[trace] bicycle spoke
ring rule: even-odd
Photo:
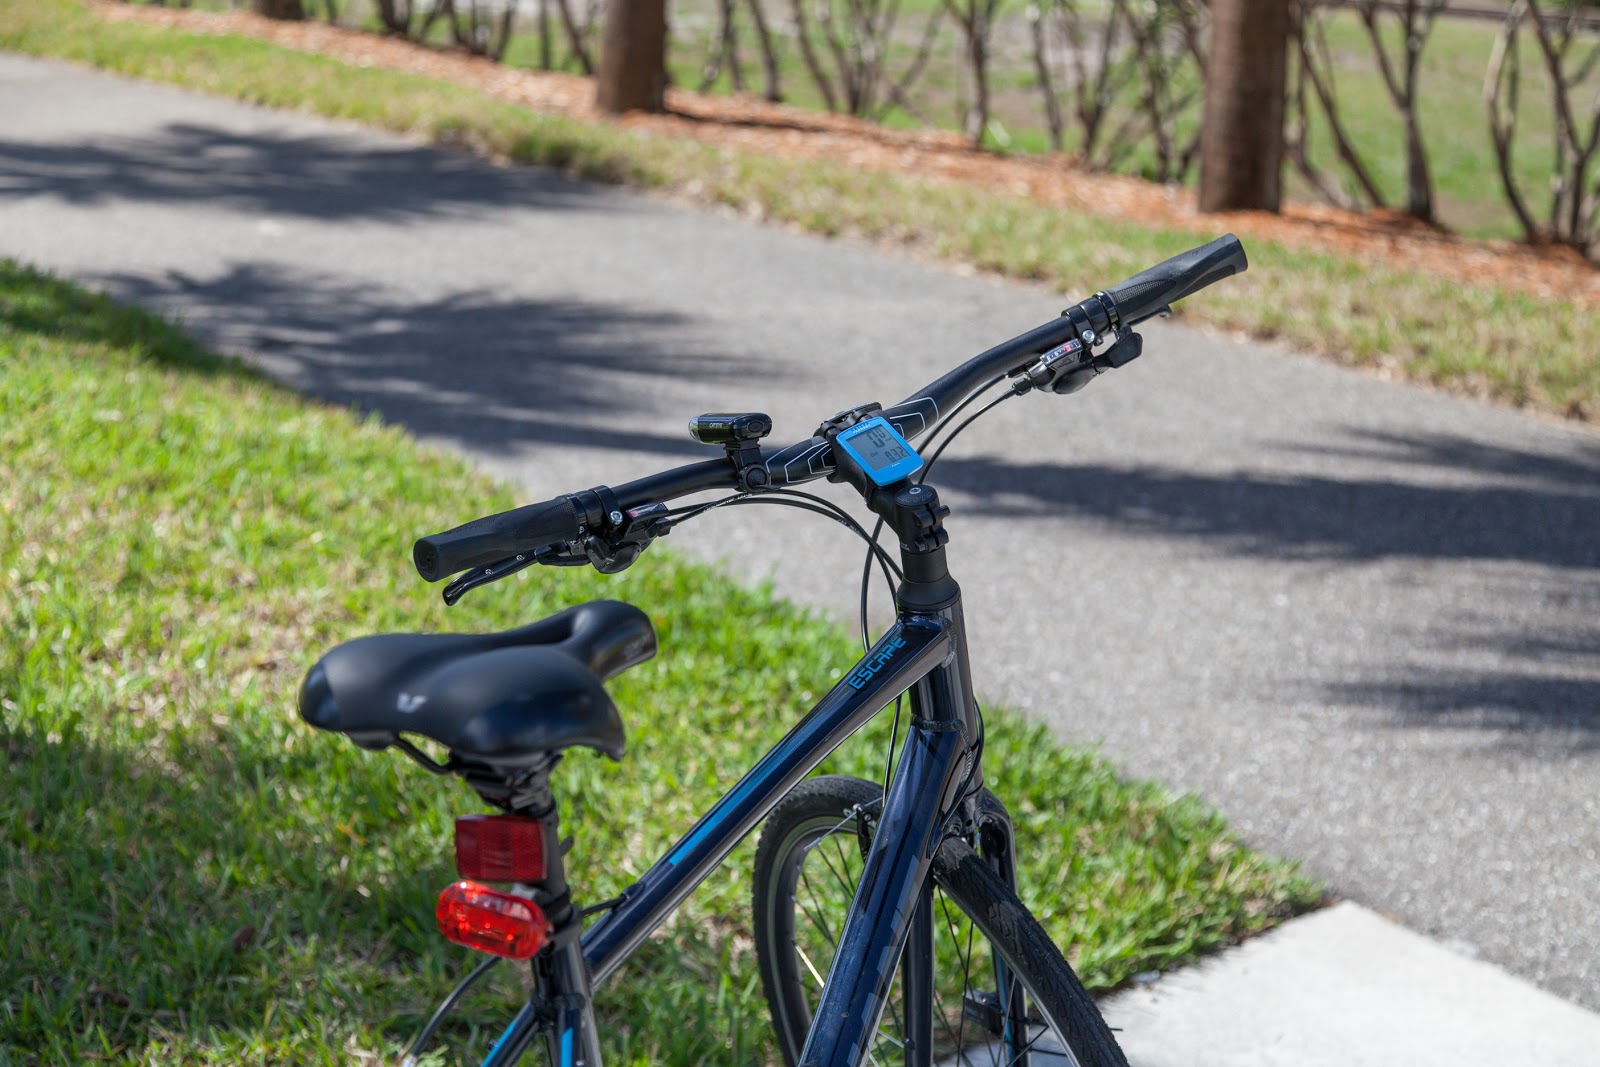
[[[853,816],[847,815],[838,822],[818,833],[814,840],[802,846],[801,854],[806,855],[821,845],[823,841],[830,839],[836,835],[847,825],[855,821]]]
[[[1040,1026],[1035,1034],[1022,1048],[1012,1055],[1008,1062],[1007,1067],[1020,1061],[1021,1057],[1031,1052],[1038,1042],[1048,1031],[1048,1027]]]
[[[947,841],[935,861],[925,906],[932,911],[931,940],[907,940],[904,957],[884,976],[886,995],[868,1029],[856,1035],[861,1063],[897,1067],[912,1059],[944,1067],[1019,1067],[1022,1062],[1106,1065],[1115,1060],[1097,1056],[1092,1044],[1080,1049],[1081,1005],[1060,1001],[1051,985],[1035,986],[1035,980],[1056,977],[1030,968],[1050,966],[1037,928],[1030,933],[1022,905],[998,881],[967,840]],[[757,892],[758,905],[787,909],[766,912],[782,922],[762,922],[757,929],[777,933],[780,955],[763,957],[768,962],[788,960],[784,969],[762,975],[785,999],[774,1001],[774,1020],[782,1032],[786,1061],[794,1062],[828,981],[849,962],[838,957],[838,938],[847,926],[863,863],[860,823],[837,816],[876,792],[876,782],[828,778],[797,805],[800,817],[778,822],[772,840],[786,842],[778,852],[763,841],[768,859],[758,865],[758,880],[780,892]],[[912,1019],[926,1026],[931,1045],[912,1054]],[[907,995],[912,987],[929,1002],[912,1004]],[[927,985],[921,980],[923,966],[932,965]],[[758,953],[773,949],[758,938]],[[916,952],[915,981],[908,985]],[[1071,980],[1064,963],[1057,972]]]
[[[819,990],[825,985],[825,978],[818,970],[808,954],[799,945],[795,945],[795,950],[816,982]]]
[[[841,873],[839,868],[834,866],[824,850],[820,854],[823,861],[838,882],[840,886],[853,896],[853,880]],[[838,846],[837,837],[833,838],[836,849],[839,854],[839,862],[841,867],[848,863],[848,856],[843,851],[842,846]]]
[[[969,936],[965,954],[957,953],[962,963],[962,1002],[957,1007],[960,1020],[957,1033],[957,1047],[958,1055],[963,1055],[966,1020],[965,1001],[965,990],[970,988],[970,927]],[[941,907],[945,915],[947,926],[956,944],[960,947],[960,934],[950,913],[948,898],[941,893]]]
[[[838,939],[834,934],[826,919],[817,912],[801,903],[802,908],[812,920],[830,945],[838,945]],[[822,899],[816,893],[806,872],[802,869],[800,873],[800,879],[812,893],[812,901],[818,906],[822,906]]]

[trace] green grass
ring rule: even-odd
[[[1499,24],[1440,17],[1425,45],[1419,75],[1418,123],[1429,157],[1441,222],[1465,234],[1480,237],[1522,237],[1521,231],[1502,193],[1482,96],[1485,73]],[[1383,82],[1367,34],[1355,11],[1340,11],[1325,15],[1341,123],[1390,206],[1405,209],[1406,167],[1403,125]],[[1543,209],[1550,180],[1555,118],[1548,77],[1530,31],[1524,32],[1521,46],[1523,89],[1514,160],[1520,186],[1535,212]],[[1312,159],[1331,174],[1339,175],[1335,147],[1319,112],[1313,120]],[[1394,19],[1380,18],[1387,52],[1393,58],[1403,51]],[[1576,107],[1600,90],[1600,71],[1598,67],[1587,82],[1573,91]],[[1353,179],[1344,179],[1348,192],[1356,192]]]
[[[605,595],[639,603],[658,625],[663,653],[612,686],[629,728],[629,754],[619,766],[578,752],[556,774],[582,900],[609,897],[636,876],[855,659],[851,640],[796,608],[658,551],[621,576],[540,570],[475,594],[449,614],[407,563],[411,537],[513,503],[507,491],[376,421],[307,402],[203,348],[164,321],[0,260],[0,667],[0,876],[7,919],[0,926],[0,1063],[387,1063],[470,961],[432,931],[432,898],[451,879],[450,818],[479,808],[464,786],[432,778],[396,754],[372,754],[303,725],[292,710],[299,678],[322,649],[373,631],[504,628],[583,600]],[[1248,933],[1315,902],[1318,893],[1289,866],[1240,848],[1211,811],[1147,783],[1121,781],[1102,759],[1057,747],[1044,728],[998,711],[989,714],[988,767],[1017,815],[1027,897],[1094,987],[1105,987]],[[747,1063],[772,1058],[747,935],[748,842],[600,997],[609,1058],[616,1062]],[[453,1049],[483,1048],[513,1010],[521,988],[507,967],[496,983],[471,996],[446,1032]],[[881,768],[882,729],[848,743],[831,767],[871,777]]]
[[[0,46],[70,60],[254,102],[350,120],[519,162],[559,167],[579,177],[663,189],[827,235],[854,235],[904,245],[1004,274],[1043,281],[1070,295],[1091,292],[1199,242],[1191,233],[1059,211],[1020,197],[889,174],[858,172],[842,164],[791,160],[533,113],[452,83],[387,70],[359,68],[240,37],[199,35],[100,20],[72,0],[13,0],[0,30]],[[1179,306],[1189,321],[1238,330],[1339,359],[1541,410],[1589,419],[1600,415],[1600,319],[1591,304],[1471,285],[1337,256],[1289,250],[1268,242],[1250,242],[1251,271]]]

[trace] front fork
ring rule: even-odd
[[[960,729],[927,728],[914,720],[865,862],[864,867],[800,1060],[803,1066],[847,1067],[861,1063],[885,1005],[889,986],[914,926],[920,934],[907,964],[922,974],[912,982],[930,981],[931,914],[928,891],[932,854],[938,846],[950,808],[945,795],[955,782],[967,745]],[[922,1033],[909,1035],[925,1042],[931,1019],[920,1019]]]
[[[935,990],[933,937],[935,925],[942,918],[934,906],[932,880],[924,881],[900,959],[907,1064],[924,1065],[932,1063],[933,1035]],[[1020,983],[1013,979],[1004,960],[994,955],[994,995],[986,993],[961,1007],[963,1012],[973,1017],[1008,1050],[1006,1064],[1028,1067],[1030,1046],[1024,993]],[[953,823],[969,831],[965,835],[977,848],[985,863],[1013,893],[1016,889],[1015,845],[1009,813],[997,797],[985,790],[963,801],[963,809]]]
[[[1016,872],[1015,839],[1009,814],[997,797],[985,790],[975,798],[977,847],[984,861],[1008,889],[1015,893],[1017,885]],[[1004,960],[995,953],[994,968],[1003,1046],[1009,1050],[1008,1064],[1024,1067],[1029,1063],[1025,997],[1021,984],[1013,979]]]

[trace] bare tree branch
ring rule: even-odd
[[[763,0],[748,0],[747,6],[756,30],[756,34],[761,53],[765,87],[764,92],[765,99],[771,102],[779,102],[783,99],[780,82],[780,69],[772,33],[767,22],[763,8]]]
[[[586,30],[578,25],[573,14],[568,0],[555,0],[557,12],[567,37],[570,54],[578,63],[583,74],[591,76],[595,73],[595,65],[588,45]]]
[[[1339,117],[1339,110],[1331,79],[1333,65],[1322,25],[1312,6],[1301,0],[1298,41],[1299,66],[1304,70],[1326,119],[1340,160],[1362,190],[1373,207],[1388,206],[1374,180],[1356,152]]]

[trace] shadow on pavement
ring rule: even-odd
[[[300,390],[331,401],[378,413],[420,435],[450,439],[491,454],[524,444],[557,444],[635,450],[694,459],[709,455],[685,434],[671,437],[638,431],[631,419],[663,385],[748,374],[749,359],[685,352],[667,340],[686,324],[684,316],[640,312],[618,303],[510,299],[482,291],[463,291],[413,304],[378,286],[364,287],[269,266],[239,265],[216,277],[106,275],[95,282],[117,299],[181,315],[189,327],[226,351],[244,354]]]
[[[1434,468],[1443,472],[1466,474],[1479,480],[1496,474],[1525,482],[1590,491],[1600,501],[1600,440],[1575,444],[1570,456],[1536,452],[1454,435],[1427,433],[1412,435],[1346,429],[1349,443],[1341,447],[1288,445],[1289,449],[1302,453],[1388,463],[1416,469]]]
[[[164,127],[159,136],[45,145],[0,141],[0,198],[50,197],[81,205],[118,201],[196,202],[248,211],[321,219],[369,219],[390,221],[451,214],[479,214],[507,201],[551,211],[596,198],[596,187],[577,184],[540,170],[487,167],[479,160],[423,148],[355,144],[340,136],[293,136],[264,131],[247,135],[195,124],[174,123]]]
[[[1384,681],[1339,684],[1326,687],[1326,695],[1345,704],[1392,709],[1399,712],[1401,725],[1509,732],[1524,736],[1519,743],[1533,755],[1553,755],[1562,750],[1577,753],[1600,749],[1600,678],[1544,677],[1510,670],[1501,672],[1444,673],[1439,671],[1418,672],[1418,676]],[[1547,744],[1562,734],[1571,744]]]
[[[945,460],[940,466],[939,481],[978,498],[978,508],[990,515],[1050,514],[1108,519],[1153,533],[1205,538],[1232,552],[1296,559],[1373,560],[1389,557],[1502,560],[1584,570],[1600,568],[1600,445],[1583,445],[1568,455],[1550,455],[1440,435],[1400,438],[1388,435],[1371,439],[1383,450],[1352,453],[1387,459],[1390,477],[1353,480],[1316,475],[1212,474],[1165,468],[1015,464],[983,458]]]
[[[1589,751],[1600,745],[1600,444],[1579,441],[1554,454],[1441,434],[1396,435],[1347,431],[1349,445],[1316,451],[1355,459],[1365,473],[1348,479],[1317,475],[1214,474],[1155,467],[1020,465],[984,458],[948,460],[939,467],[938,481],[974,497],[976,509],[991,515],[1051,515],[1109,521],[1131,532],[1196,538],[1223,553],[1318,563],[1366,563],[1390,559],[1511,565],[1457,582],[1462,598],[1438,618],[1419,620],[1426,638],[1386,650],[1357,676],[1308,685],[1315,701],[1386,710],[1395,723],[1493,731],[1498,745],[1521,746],[1541,755]]]

